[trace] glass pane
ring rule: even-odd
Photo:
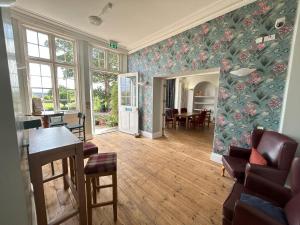
[[[42,46],[48,47],[49,46],[48,35],[40,33],[38,33],[38,35],[39,45]]]
[[[112,71],[119,71],[119,55],[117,53],[109,52],[108,53],[108,69]]]
[[[52,82],[50,77],[42,77],[42,87],[45,88],[52,88]]]
[[[50,59],[50,57],[49,48],[47,47],[40,46],[39,48],[40,52],[40,56],[41,58]]]
[[[66,80],[62,79],[58,79],[58,83],[59,87],[62,86],[62,87],[66,87]]]
[[[52,102],[43,102],[43,107],[45,111],[53,111],[54,109],[54,103]]]
[[[59,38],[55,38],[56,54],[56,60],[60,62],[73,63],[74,63],[74,48],[73,43],[74,42]]]
[[[38,98],[42,98],[43,96],[43,90],[38,88],[33,88],[32,91],[32,97]]]
[[[38,45],[28,43],[28,55],[34,57],[39,57],[39,52]]]
[[[27,42],[35,44],[38,44],[37,32],[30,30],[27,29],[26,32]]]
[[[31,87],[41,87],[42,85],[41,81],[41,77],[39,76],[31,76],[30,81],[31,79]]]
[[[30,75],[39,75],[37,76],[41,75],[40,72],[40,64],[34,63],[29,63],[29,71]]]
[[[93,68],[99,68],[97,69],[104,68],[105,53],[104,50],[97,48],[93,48],[92,50],[91,61],[92,61],[91,63]]]
[[[67,88],[70,89],[75,89],[75,83],[73,79],[68,79],[67,82]]]
[[[46,76],[51,77],[51,73],[50,66],[48,65],[43,65],[42,63],[41,68],[41,74],[42,76]]]

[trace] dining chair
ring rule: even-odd
[[[181,108],[180,112],[183,113],[187,113],[187,108]]]
[[[172,109],[166,109],[165,116],[165,124],[168,129],[169,127],[170,122],[172,124],[172,128],[174,128],[174,116],[172,112]]]
[[[66,126],[72,133],[80,135],[77,137],[85,142],[86,141],[85,130],[85,114],[84,114],[80,112],[77,114],[78,122],[79,123],[71,124],[66,125]],[[81,133],[83,133],[83,137],[81,137]]]
[[[68,124],[64,122],[64,112],[59,112],[61,113],[56,113],[52,115],[50,115],[48,116],[49,120],[49,126],[52,127],[64,126]]]

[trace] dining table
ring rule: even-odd
[[[188,119],[191,118],[193,118],[197,116],[200,116],[201,114],[201,112],[197,113],[198,112],[192,113],[186,112],[188,113],[182,113],[174,114],[173,118],[175,126],[174,126],[176,129],[176,122],[178,118],[185,118],[185,123],[187,129],[188,127],[188,121],[189,123]]]
[[[31,182],[33,187],[34,198],[36,209],[37,225],[56,225],[62,223],[70,218],[79,214],[79,221],[80,225],[86,225],[87,222],[85,187],[84,170],[83,145],[82,141],[80,140],[65,127],[52,127],[54,128],[42,129],[34,129],[28,130],[27,136],[28,140],[28,159]],[[64,189],[66,190],[70,188],[77,203],[77,207],[70,211],[62,214],[50,221],[47,218],[46,205],[44,191],[44,183],[45,183],[58,178],[63,178]],[[62,160],[62,173],[44,179],[42,168],[43,166],[57,160]],[[75,157],[75,165],[76,175],[75,184],[69,176],[68,171],[68,157]]]

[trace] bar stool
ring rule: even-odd
[[[83,153],[84,159],[86,159],[93,155],[98,154],[98,147],[94,144],[90,142],[84,142],[83,145]],[[74,164],[74,158],[70,157],[69,159],[70,165],[70,175],[73,182],[73,183],[77,183],[75,182],[76,176]]]
[[[117,153],[101,153],[96,155],[92,155],[89,159],[84,169],[86,178],[86,183],[87,203],[88,225],[92,225],[92,209],[98,207],[106,206],[113,204],[114,221],[117,221]],[[104,188],[108,188],[112,186],[113,192],[113,200],[104,202],[97,203],[97,190]],[[97,181],[103,176],[112,176],[112,184],[106,185],[97,185]]]

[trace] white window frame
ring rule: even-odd
[[[29,102],[33,101],[32,100],[32,90],[30,82],[30,78],[29,63],[37,63],[46,64],[50,65],[51,71],[53,95],[54,111],[78,111],[80,108],[79,96],[80,96],[79,84],[78,71],[79,71],[78,64],[78,57],[77,52],[78,54],[77,48],[78,44],[77,41],[70,37],[50,32],[37,28],[31,26],[23,25],[22,30],[23,42],[26,67],[28,87],[28,91],[30,100]],[[57,67],[61,67],[71,68],[70,67],[74,68],[75,93],[76,103],[76,110],[61,110],[59,100],[59,91],[57,73]],[[33,57],[28,55],[27,37],[26,32],[27,29],[30,30],[48,35],[50,59],[46,59],[37,57]],[[56,37],[70,41],[73,43],[73,48],[74,60],[73,64],[62,62],[56,62],[56,54],[55,39]]]

